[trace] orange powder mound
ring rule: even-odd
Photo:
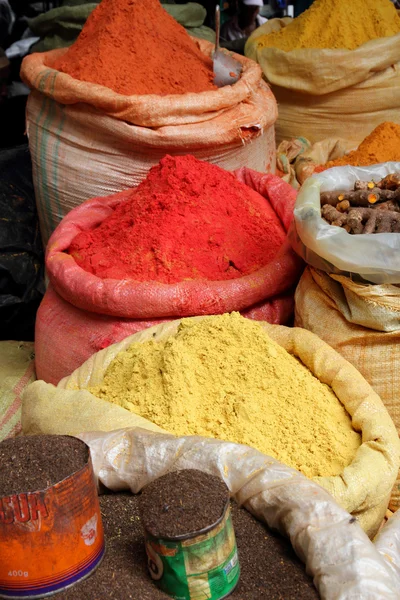
[[[332,167],[349,165],[354,166],[368,166],[374,164],[392,161],[400,161],[400,125],[390,122],[384,122],[374,129],[370,135],[366,137],[357,149],[342,157],[329,162],[323,165],[318,165],[314,172],[321,172]]]
[[[100,84],[122,95],[147,94],[167,95],[215,90],[212,60],[203,54],[196,43],[189,35],[162,7],[159,0],[103,0],[96,9],[92,12],[75,43],[52,66],[56,69],[82,81]]]

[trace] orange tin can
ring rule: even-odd
[[[102,521],[91,459],[90,458],[84,467],[58,483],[40,491],[0,497],[0,598],[17,599],[42,598],[69,587],[88,576],[100,563],[104,555],[105,547]]]

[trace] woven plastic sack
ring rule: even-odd
[[[369,282],[380,284],[400,284],[400,233],[381,233],[370,235],[352,235],[340,227],[330,225],[321,216],[320,193],[326,191],[340,191],[353,189],[356,180],[377,181],[391,173],[400,173],[400,162],[388,162],[367,167],[336,167],[313,176],[304,183],[297,197],[292,225],[289,234],[292,246],[299,255],[310,265],[325,272],[348,276],[355,276]]]
[[[246,56],[259,62],[266,79],[270,84],[279,106],[279,116],[276,128],[277,142],[302,135],[313,143],[329,137],[345,138],[355,148],[376,126],[385,121],[399,122],[400,96],[400,34],[386,38],[377,39],[364,44],[354,50],[310,49],[299,49],[288,52],[275,48],[258,48],[258,39],[262,36],[285,27],[292,19],[273,19],[260,27],[250,36],[245,49]]]
[[[275,141],[274,126],[277,116],[277,106],[273,95],[261,78],[261,69],[257,64],[239,55],[234,55],[243,65],[242,77],[234,85],[199,94],[122,96],[105,87],[90,83],[84,83],[51,68],[57,58],[67,50],[61,49],[26,57],[22,63],[21,77],[32,90],[27,107],[27,130],[32,158],[35,190],[42,235],[45,244],[58,223],[73,208],[90,198],[106,196],[135,186],[146,177],[148,170],[167,154],[176,155],[189,153],[230,170],[246,166],[262,172],[275,170]],[[214,46],[208,41],[196,40],[200,47],[206,54],[211,55]]]
[[[275,259],[262,269],[250,275],[227,281],[186,281],[174,284],[125,280],[102,279],[83,270],[66,251],[77,234],[84,229],[93,227],[106,218],[130,192],[125,192],[110,197],[90,200],[69,213],[55,231],[48,244],[46,266],[51,285],[38,311],[36,325],[36,365],[38,377],[48,382],[57,384],[60,379],[70,374],[95,352],[130,335],[166,319],[205,314],[218,314],[235,310],[250,318],[280,324],[287,323],[294,309],[294,289],[304,266],[286,241]],[[243,168],[236,174],[239,179],[266,197],[286,231],[292,219],[296,192],[277,176],[265,175]]]
[[[273,459],[245,446],[196,437],[176,438],[135,428],[116,431],[110,433],[96,432],[78,435],[90,446],[95,475],[100,482],[113,491],[129,490],[136,494],[145,486],[166,473],[189,468],[196,469],[223,478],[233,499],[263,523],[287,536],[300,559],[306,564],[307,572],[311,575],[322,600],[396,600],[400,594],[400,513],[391,518],[382,530],[375,542],[371,542],[354,519],[334,501],[326,491],[294,470]]]
[[[0,341],[0,443],[3,439],[18,435],[21,431],[21,414],[22,394],[26,386],[35,381],[33,342]]]
[[[330,275],[308,267],[301,279],[296,292],[296,303],[295,322],[297,326],[305,328],[319,336],[357,368],[381,398],[400,433],[400,375],[398,366],[400,362],[400,287],[391,285],[359,284],[344,276]],[[400,476],[393,491],[390,506],[391,510],[397,510],[400,506]]]
[[[338,476],[314,478],[316,482],[328,490],[342,507],[355,515],[366,532],[371,536],[376,533],[386,512],[391,492],[400,465],[400,442],[394,425],[379,397],[355,368],[315,335],[304,330],[264,324],[265,330],[274,340],[303,362],[317,378],[332,388],[350,415],[355,429],[362,432],[362,443],[357,452],[352,463]],[[97,430],[108,431],[124,426],[151,427],[154,431],[154,425],[130,412],[91,395],[86,389],[101,383],[107,368],[118,353],[126,349],[131,343],[149,340],[163,340],[175,334],[180,321],[174,321],[144,331],[128,338],[94,355],[70,376],[62,380],[57,387],[42,381],[36,382],[26,390],[23,400],[23,429],[26,434],[33,433],[76,434],[80,432]],[[128,421],[122,425],[124,412]]]

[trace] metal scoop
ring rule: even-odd
[[[242,69],[242,65],[228,54],[220,50],[219,44],[220,34],[220,5],[216,6],[215,18],[216,40],[213,58],[214,78],[214,82],[217,87],[222,87],[236,83],[240,76]]]

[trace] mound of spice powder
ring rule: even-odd
[[[126,279],[172,283],[188,280],[227,280],[249,274],[263,267],[275,257],[285,238],[285,231],[269,203],[265,198],[237,180],[234,175],[220,168],[187,155],[178,157],[165,156],[157,166],[151,169],[146,179],[132,191],[131,197],[118,205],[114,212],[95,229],[78,234],[68,250],[79,266],[101,278]]]
[[[88,389],[92,394],[142,416],[176,436],[197,435],[227,440],[250,446],[291,466],[309,477],[339,475],[353,460],[362,441],[360,434],[353,428],[352,419],[331,388],[316,378],[307,367],[268,336],[260,323],[243,317],[238,312],[196,319],[182,319],[176,334],[163,340],[136,342],[115,357],[108,367],[101,383]]]
[[[159,0],[103,0],[96,9],[92,12],[75,43],[52,66],[56,69],[82,81],[103,85],[122,95],[147,94],[166,95],[208,91],[216,89],[213,80],[214,76],[212,60],[201,52],[198,46],[182,26],[175,21],[162,7]]]
[[[326,164],[317,166],[314,172],[321,172],[332,167],[349,165],[354,166],[365,166],[392,161],[400,161],[400,125],[392,122],[384,122],[375,128],[361,143],[356,150],[350,152],[344,156],[328,162]]]

